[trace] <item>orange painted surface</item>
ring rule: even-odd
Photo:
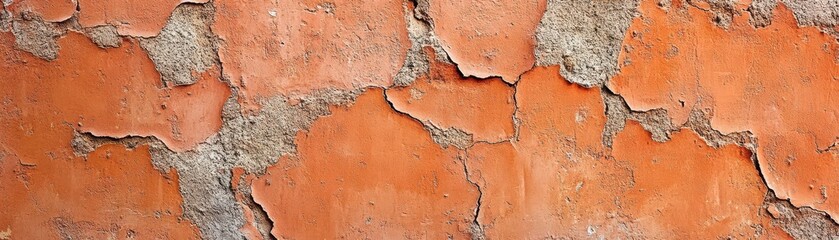
[[[285,1],[276,3],[253,1],[220,1],[216,3],[216,20],[212,30],[225,41],[218,54],[224,66],[224,73],[233,83],[241,88],[242,102],[251,109],[256,108],[259,103],[257,99],[279,95],[296,96],[310,93],[315,90],[331,88],[336,89],[349,89],[368,86],[387,86],[391,84],[394,76],[401,68],[410,45],[401,1],[380,0],[370,1],[338,1],[328,2],[306,0],[302,1]]]
[[[280,239],[363,238],[424,238],[437,239],[449,237],[466,238],[479,192],[465,178],[464,168],[454,148],[443,149],[434,143],[421,124],[390,109],[380,90],[371,90],[358,98],[357,102],[349,108],[333,108],[333,115],[321,119],[306,133],[299,133],[297,140],[299,154],[298,158],[284,159],[253,183],[254,197],[263,207],[274,222],[273,235]]]
[[[714,239],[729,236],[754,236],[757,230],[754,226],[761,223],[768,227],[768,217],[759,215],[766,190],[750,158],[751,153],[744,149],[730,145],[717,149],[710,148],[699,136],[688,130],[675,133],[668,143],[655,143],[637,122],[630,122],[625,130],[617,135],[612,154],[620,161],[626,161],[632,172],[633,185],[627,191],[621,201],[624,212],[646,236],[657,239],[672,238],[697,238]]]
[[[484,78],[494,76],[498,76],[511,83],[515,82],[521,74],[533,67],[535,60],[534,52],[535,42],[535,31],[546,8],[546,0],[506,1],[429,1],[428,13],[434,22],[435,32],[452,59],[464,74]]]
[[[838,99],[832,94],[839,90],[839,64],[836,60],[839,48],[835,39],[812,27],[799,28],[790,10],[781,4],[776,9],[773,23],[766,28],[754,29],[748,22],[748,13],[735,17],[730,29],[724,30],[712,24],[704,11],[691,7],[680,11],[676,5],[669,13],[646,1],[641,8],[642,18],[636,19],[628,32],[626,47],[630,49],[621,58],[631,60],[631,64],[622,68],[622,72],[612,80],[609,87],[625,97],[630,106],[639,110],[661,107],[667,109],[676,123],[686,122],[689,111],[694,108],[713,110],[712,126],[722,132],[751,131],[758,139],[758,158],[769,185],[780,198],[791,198],[794,204],[810,206],[829,212],[834,219],[839,215],[839,200],[825,197],[839,195],[839,156],[828,152],[818,153],[816,149],[826,149],[839,139]]]
[[[20,16],[20,14],[28,12],[41,17],[44,21],[55,22],[60,22],[69,19],[76,12],[76,2],[73,0],[18,0],[16,1],[11,1],[10,5],[6,6],[6,9],[15,15]]]
[[[144,37],[152,37],[158,35],[168,20],[171,13],[178,5],[186,3],[205,3],[209,1],[205,0],[145,0],[141,1],[127,0],[77,0],[79,3],[79,12],[78,19],[80,24],[84,27],[91,27],[108,24],[116,26],[119,33],[125,35]]]
[[[748,0],[735,3],[733,21],[727,29],[716,25],[706,2],[643,1],[627,32],[620,56],[621,71],[603,87],[586,88],[564,80],[558,66],[534,67],[534,32],[546,8],[545,1],[430,1],[409,24],[406,20],[422,1],[212,1],[215,19],[202,19],[220,39],[216,65],[196,75],[196,84],[168,87],[136,37],[122,37],[119,47],[101,49],[73,24],[56,24],[65,34],[56,38],[60,47],[57,59],[46,61],[18,48],[53,47],[36,29],[9,31],[9,19],[0,19],[0,239],[216,239],[222,234],[260,240],[269,232],[279,239],[467,239],[622,238],[639,239],[788,239],[809,231],[838,232],[839,200],[839,122],[837,118],[839,83],[839,41],[816,27],[799,27],[791,10],[779,2],[771,25],[756,29],[749,23]],[[112,23],[122,35],[155,36],[177,6],[190,1],[80,1],[78,13],[74,1],[14,0],[3,8],[18,16],[28,10],[48,21],[64,21],[75,13],[82,28]],[[604,131],[625,117],[607,109],[603,90],[624,96],[633,116],[651,127],[641,111],[664,108],[676,127],[685,124],[692,111],[707,111],[713,129],[678,128],[665,142],[656,142],[640,123],[630,120],[615,135],[611,146],[604,146]],[[716,130],[726,133],[746,131],[755,137],[754,153],[731,142],[714,149],[702,137]],[[472,134],[474,143],[462,149],[444,146],[423,124],[456,129]],[[82,157],[71,144],[77,131],[102,136],[98,148]],[[113,140],[134,135],[159,140],[178,155],[160,159],[167,151],[145,145],[125,146]],[[351,90],[360,94],[344,105],[328,105],[323,102],[343,102],[347,96],[319,94],[325,90]],[[392,86],[400,69],[420,76],[407,86]],[[454,64],[438,61],[433,45],[438,39]],[[228,99],[233,110],[238,102],[246,114],[221,118]],[[429,62],[427,74],[417,55],[407,55],[415,47],[423,47]],[[789,197],[791,204],[823,211],[827,215],[776,205]],[[272,102],[290,103],[265,112],[255,111]],[[212,189],[211,196],[183,198],[182,193],[200,194]],[[192,48],[168,48],[169,54],[184,54]],[[192,44],[182,32],[169,37]],[[187,171],[156,168],[168,164]],[[213,138],[224,124],[226,132]],[[271,144],[283,149],[273,154]]]
[[[208,75],[197,84],[187,87],[164,90],[154,67],[135,42],[124,42],[120,49],[100,49],[80,34],[72,33],[59,40],[61,51],[58,60],[48,62],[21,51],[10,49],[13,37],[0,33],[0,52],[5,53],[0,74],[4,87],[0,88],[3,104],[0,119],[0,145],[3,159],[0,163],[0,191],[5,197],[0,200],[0,212],[0,228],[10,228],[14,239],[37,239],[66,237],[81,238],[154,238],[193,239],[198,237],[198,229],[183,217],[177,174],[170,171],[163,173],[152,166],[147,145],[130,151],[119,145],[105,145],[85,158],[75,156],[70,145],[74,130],[118,137],[127,135],[156,136],[173,149],[190,149],[220,128],[220,108],[229,91],[225,85],[211,78],[219,71],[206,71]]]
[[[419,77],[411,86],[400,88],[393,88],[387,91],[387,97],[396,109],[424,121],[428,121],[436,126],[444,129],[454,127],[474,135],[473,140],[495,142],[510,139],[514,133],[513,115],[515,110],[513,95],[514,88],[506,84],[499,78],[486,79],[466,78],[462,77],[455,66],[434,60],[433,50],[425,49],[431,55],[430,74]]]
[[[674,134],[670,142],[656,144],[638,123],[632,122],[617,136],[613,151],[606,151],[600,144],[601,130],[605,121],[598,93],[568,83],[557,76],[557,67],[536,69],[524,75],[519,85],[518,96],[523,124],[520,141],[513,144],[479,144],[469,150],[467,159],[472,178],[478,181],[484,194],[480,218],[490,239],[566,237],[587,238],[632,236],[652,239],[693,237],[712,238],[730,236],[757,236],[753,224],[765,224],[769,221],[758,214],[766,190],[745,149],[729,146],[719,149],[710,149],[700,137],[687,130]],[[587,112],[582,118],[578,117],[581,112]]]
[[[5,155],[0,162],[0,191],[5,196],[0,200],[0,228],[11,231],[11,239],[56,239],[61,238],[124,239],[128,238],[153,239],[198,239],[198,229],[182,216],[181,197],[178,191],[178,175],[172,171],[163,174],[152,166],[148,149],[145,145],[131,151],[120,145],[106,145],[89,154],[87,159],[73,156],[69,144],[70,134],[62,127],[56,126],[62,130],[34,129],[31,136],[45,138],[62,138],[28,142],[28,148],[15,147],[20,145],[5,146],[0,150]],[[21,136],[4,133],[2,139],[6,144],[8,139]],[[55,141],[63,139],[63,144]]]
[[[174,150],[190,149],[217,131],[221,125],[221,106],[230,94],[229,88],[218,80],[218,70],[211,69],[205,72],[197,84],[169,89],[163,88],[160,78],[151,61],[144,53],[137,42],[126,40],[120,48],[101,49],[79,33],[71,33],[58,41],[61,47],[58,60],[50,62],[41,60],[27,53],[11,49],[12,44],[4,44],[0,51],[8,53],[2,67],[8,71],[0,71],[4,86],[0,91],[9,104],[19,108],[20,117],[27,124],[60,125],[55,127],[68,127],[102,136],[122,137],[127,136],[156,136]],[[4,43],[15,41],[7,33],[1,37]]]

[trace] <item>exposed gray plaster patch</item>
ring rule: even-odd
[[[420,18],[425,15],[422,9],[418,7],[411,12],[407,2],[403,6],[411,47],[408,52],[402,67],[395,77],[394,82],[394,86],[409,86],[416,78],[429,72],[429,63],[430,59],[423,49],[427,47],[434,49],[437,61],[451,63],[448,58],[447,54],[433,32],[428,18]],[[427,1],[422,3],[417,3],[427,5]]]
[[[652,134],[652,139],[658,142],[664,142],[669,140],[672,132],[677,131],[679,128],[673,124],[666,110],[662,109],[654,109],[644,112],[631,110],[622,97],[612,93],[607,89],[604,88],[601,93],[605,106],[607,121],[604,127],[602,138],[604,146],[611,147],[615,136],[619,132],[624,129],[627,120],[632,120],[640,122],[643,128]]]
[[[119,35],[117,31],[116,27],[109,25],[103,25],[85,29],[85,33],[95,44],[101,48],[115,48],[121,46],[122,39]]]
[[[786,200],[777,199],[773,192],[769,191],[765,199],[763,208],[772,219],[772,224],[780,227],[795,239],[830,239],[834,240],[839,239],[839,225],[831,219],[826,213],[807,207],[796,207]]]
[[[11,22],[12,30],[15,40],[15,47],[21,50],[31,53],[40,58],[47,60],[53,60],[58,57],[59,47],[57,39],[66,32],[60,28],[58,24],[45,22],[38,17],[30,14],[23,14],[23,19],[15,20]]]
[[[835,0],[782,0],[782,2],[792,10],[799,25],[809,26],[830,27],[839,25],[839,1]]]
[[[194,4],[186,3],[178,6],[173,12],[167,24],[156,37],[139,39],[142,48],[146,50],[153,61],[163,81],[175,85],[191,85],[198,79],[193,73],[199,73],[207,70],[216,63],[218,38],[211,32],[210,25],[213,21],[215,8],[210,4]]]
[[[734,144],[748,149],[755,153],[757,141],[752,133],[747,131],[724,134],[712,128],[710,122],[708,110],[693,109],[690,113],[687,123],[683,126],[691,129],[704,139],[708,145],[717,148],[727,144]]]
[[[548,0],[547,9],[536,32],[537,45],[535,52],[537,65],[541,66],[558,65],[562,68],[561,74],[570,82],[589,87],[603,84],[619,71],[618,57],[626,30],[637,13],[638,0],[590,1],[566,0]]]
[[[758,28],[765,27],[771,24],[774,16],[773,13],[774,10],[777,6],[777,0],[753,0],[748,9],[747,10],[750,15],[750,22],[754,27]]]
[[[5,11],[5,9],[0,9],[0,32],[8,32],[11,28],[11,16],[9,12]]]
[[[449,128],[445,129],[437,127],[430,123],[423,123],[425,129],[431,133],[432,138],[434,142],[445,148],[453,146],[459,149],[465,149],[469,147],[473,144],[473,136],[465,131],[455,128]]]

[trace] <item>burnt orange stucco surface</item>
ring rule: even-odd
[[[839,66],[839,7],[831,0],[779,0],[475,1],[307,1],[183,1],[5,0],[0,13],[0,239],[798,239],[839,239]]]
[[[724,133],[750,130],[757,138],[757,157],[768,184],[780,198],[791,198],[793,204],[811,206],[826,210],[835,220],[839,215],[839,201],[826,197],[839,193],[838,169],[839,157],[835,151],[823,151],[839,141],[839,99],[834,96],[839,86],[839,46],[835,37],[827,35],[812,27],[798,28],[792,13],[784,4],[776,8],[774,22],[765,28],[755,29],[749,24],[747,15],[735,17],[729,29],[721,29],[707,21],[701,21],[708,16],[699,9],[689,8],[685,11],[668,13],[649,3],[641,7],[643,17],[635,20],[629,31],[624,58],[632,60],[611,83],[610,88],[626,97],[628,104],[635,109],[666,108],[676,123],[685,122],[691,110],[700,109],[712,112],[711,126]]]

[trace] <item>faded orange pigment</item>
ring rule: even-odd
[[[533,67],[535,63],[534,49],[535,45],[535,31],[546,9],[546,0],[507,1],[448,1],[430,0],[428,4],[428,14],[434,24],[434,31],[451,58],[465,75],[481,78],[494,77],[502,77],[505,81],[512,83],[516,82],[521,74]]]
[[[642,17],[635,20],[630,28],[621,58],[624,63],[621,73],[610,82],[610,89],[624,96],[632,109],[643,110],[660,107],[666,109],[677,124],[684,123],[693,108],[712,112],[711,125],[722,132],[751,131],[757,138],[757,156],[768,185],[781,199],[790,198],[793,204],[800,206],[810,206],[826,211],[835,219],[839,214],[839,200],[826,197],[839,194],[839,156],[824,150],[839,140],[839,121],[836,107],[839,103],[833,93],[839,89],[839,64],[836,59],[839,48],[835,39],[813,27],[797,27],[793,13],[782,4],[777,7],[773,23],[765,28],[755,29],[749,23],[748,15],[741,6],[729,29],[723,29],[708,21],[709,16],[704,11],[691,7],[674,5],[669,12],[648,1],[641,5]]]
[[[258,108],[258,99],[276,96],[300,96],[324,89],[350,89],[372,86],[389,86],[393,81],[393,77],[401,68],[410,45],[401,1],[380,0],[370,1],[334,1],[330,3],[319,1],[301,1],[297,0],[273,3],[254,1],[216,1],[216,17],[213,30],[224,42],[219,51],[219,57],[224,66],[224,73],[240,90],[240,101],[250,110]]]
[[[431,49],[426,48],[426,53],[430,55],[430,73],[417,78],[414,83],[407,87],[391,88],[386,91],[388,101],[392,102],[394,109],[408,114],[423,121],[427,121],[437,127],[445,129],[453,127],[474,135],[473,140],[480,141],[497,142],[507,140],[513,137],[514,131],[513,115],[515,111],[515,105],[513,97],[514,88],[505,84],[500,78],[482,79],[462,77],[455,66],[437,61]]]
[[[298,156],[282,160],[253,182],[253,196],[274,222],[273,235],[280,239],[365,238],[467,238],[479,192],[466,179],[463,164],[455,147],[443,149],[432,140],[421,124],[390,109],[381,90],[373,89],[359,96],[355,104],[346,108],[334,106],[332,115],[320,119],[307,131],[297,135]]]

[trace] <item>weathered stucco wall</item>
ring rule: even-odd
[[[650,238],[839,239],[839,0],[556,0],[496,1],[385,0],[347,1],[3,0],[0,28],[0,239],[286,239],[377,238],[441,239]]]

